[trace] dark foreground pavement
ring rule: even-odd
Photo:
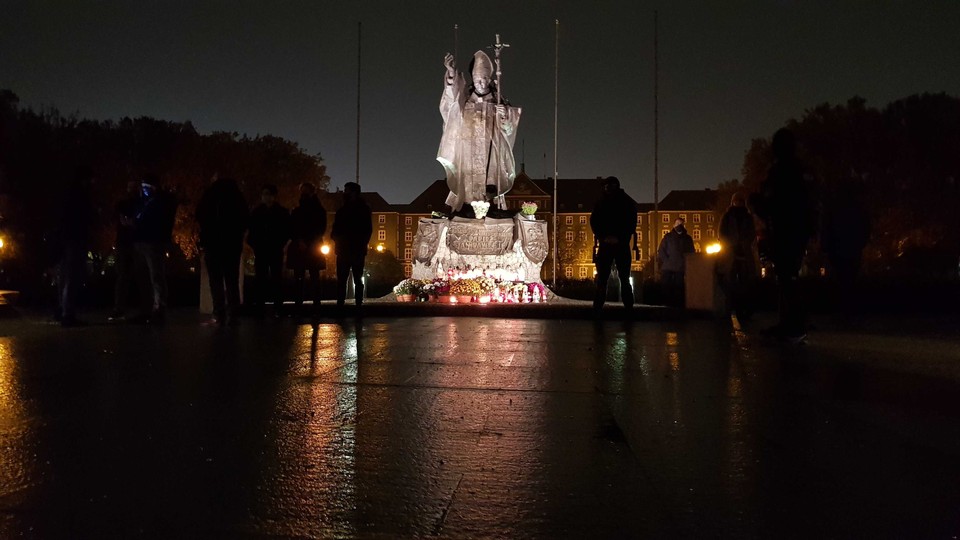
[[[0,538],[232,538],[255,537],[637,538],[714,537],[811,538],[953,538],[960,530],[960,345],[952,323],[914,324],[906,337],[903,321],[882,321],[865,329],[815,332],[806,346],[780,347],[711,320],[608,321],[430,317],[371,318],[313,323],[246,319],[233,329],[200,328],[198,316],[174,312],[165,327],[112,326],[60,329],[29,318],[0,320]]]

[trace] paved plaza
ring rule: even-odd
[[[202,328],[195,312],[179,311],[162,327],[98,324],[64,330],[31,316],[0,320],[0,538],[399,538],[955,538],[960,530],[960,345],[952,320],[879,318],[866,324],[835,327],[825,320],[802,346],[779,345],[715,319],[674,317],[602,320],[429,316],[259,320],[244,318],[236,328]]]

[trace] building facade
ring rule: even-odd
[[[505,197],[508,209],[519,209],[524,202],[534,202],[538,205],[537,218],[547,221],[551,242],[556,242],[557,266],[557,279],[592,279],[595,274],[593,259],[595,239],[590,226],[590,215],[602,192],[602,178],[584,179],[560,179],[557,188],[557,229],[554,235],[553,212],[553,178],[531,179],[521,170],[516,179],[513,188]],[[697,250],[701,251],[708,244],[717,241],[719,218],[715,211],[716,191],[707,190],[675,190],[668,193],[660,202],[655,212],[653,203],[638,203],[637,243],[638,257],[630,269],[635,272],[643,271],[653,261],[660,241],[672,228],[675,219],[683,218]],[[410,276],[412,272],[414,242],[420,218],[429,218],[433,212],[444,212],[449,210],[444,203],[448,191],[445,179],[433,182],[409,204],[389,204],[376,192],[366,192],[362,194],[372,210],[373,232],[370,248],[393,253],[403,266],[405,275]],[[342,194],[333,193],[324,198],[332,227],[333,215],[341,203]],[[553,249],[543,265],[542,280],[549,281],[553,276]],[[329,264],[326,273],[333,274]]]

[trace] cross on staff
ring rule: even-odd
[[[496,69],[495,73],[496,79],[498,105],[503,103],[501,83],[501,52],[503,48],[510,47],[510,44],[502,43],[500,39],[500,34],[495,34],[495,44],[486,48],[493,49],[495,54],[495,65]]]

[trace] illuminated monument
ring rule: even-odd
[[[481,50],[474,54],[469,66],[470,84],[456,70],[454,57],[448,53],[444,60],[446,71],[439,110],[443,119],[443,131],[437,157],[445,171],[449,193],[445,202],[453,211],[452,217],[441,216],[420,220],[415,241],[412,277],[416,279],[455,278],[460,275],[481,273],[502,281],[541,283],[540,270],[549,250],[546,222],[505,208],[504,196],[513,187],[516,171],[513,149],[522,109],[509,104],[500,93],[501,83],[500,56],[504,46],[497,34],[494,62]]]

